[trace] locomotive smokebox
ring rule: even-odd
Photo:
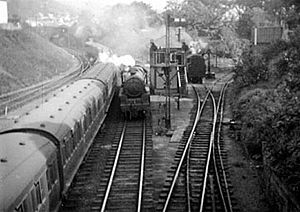
[[[139,78],[135,76],[128,79],[123,85],[124,93],[129,97],[138,97],[145,93],[145,86],[143,81]]]
[[[131,67],[128,73],[124,74],[123,77],[123,88],[124,94],[128,96],[129,97],[135,98],[139,97],[146,92],[145,89],[145,80],[146,74],[142,68],[138,67]]]

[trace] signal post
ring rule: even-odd
[[[166,81],[165,89],[166,99],[165,118],[165,125],[167,129],[171,129],[171,106],[170,102],[171,96],[170,88],[171,84],[170,74],[171,70],[170,61],[170,28],[171,22],[173,26],[179,27],[177,37],[178,35],[178,41],[180,41],[180,31],[182,27],[186,25],[186,20],[182,18],[171,18],[170,14],[167,14],[166,23],[166,51],[165,62],[166,66],[164,68],[164,73]]]
[[[180,96],[182,91],[184,92],[185,87],[181,87],[180,76],[180,70],[184,69],[186,59],[185,58],[185,54],[180,47],[170,47],[170,27],[180,27],[184,26],[184,19],[177,19],[171,18],[169,14],[168,14],[165,21],[166,27],[165,48],[158,48],[154,51],[150,49],[150,70],[151,86],[152,94],[163,94],[165,97],[164,111],[165,127],[170,130],[171,126],[171,97],[172,93],[176,93]],[[179,37],[175,40],[181,39],[180,30],[176,35]]]

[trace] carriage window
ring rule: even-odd
[[[41,188],[40,183],[38,182],[36,183],[35,184],[35,188],[37,200],[38,205],[42,203]]]
[[[23,202],[24,208],[24,212],[29,212],[33,211],[33,208],[31,199],[31,195],[29,194]]]
[[[83,137],[84,131],[83,120],[81,120],[80,123],[80,129],[79,127],[80,131],[80,138]]]
[[[81,137],[80,134],[80,125],[78,121],[75,126],[75,136],[76,146],[79,142]]]
[[[43,201],[44,198],[45,200],[46,194],[47,179],[46,177],[45,172],[40,180],[41,195]]]
[[[92,118],[92,116],[91,110],[90,106],[87,110],[87,125],[88,127],[91,122]]]
[[[46,172],[47,178],[47,182],[48,190],[50,191],[52,188],[51,179],[50,181],[51,177],[50,170],[50,166],[49,166]]]
[[[54,165],[53,163],[50,169],[50,180],[52,187],[55,181],[55,174]]]
[[[86,130],[88,128],[90,121],[90,114],[89,107],[86,111],[86,117],[85,115],[86,121]]]
[[[73,151],[73,140],[70,134],[68,137],[68,142],[67,140],[68,143],[67,144],[68,158],[72,156],[71,155]]]
[[[76,146],[75,135],[74,137],[74,132],[72,129],[70,132],[71,136],[70,140],[71,138],[71,144],[72,152],[73,152]]]
[[[77,131],[78,129],[79,141],[80,141],[82,137],[82,133],[83,135],[82,130],[82,122],[80,122],[82,121],[78,122],[78,127]]]
[[[94,97],[92,100],[92,116],[95,116],[97,112],[96,107],[96,101]]]
[[[87,129],[88,124],[87,126],[87,120],[86,115],[84,115],[83,120],[83,131],[84,133]]]
[[[36,194],[35,189],[32,189],[30,193],[31,195],[32,204],[32,208],[35,210],[33,211],[37,210],[38,207]]]
[[[71,137],[68,135],[67,135],[64,140],[65,145],[65,149],[66,159],[67,161],[70,156],[72,151],[71,146],[72,148],[71,144],[72,140],[71,142]]]
[[[66,144],[64,139],[62,146],[62,156],[63,164],[65,164],[67,159],[66,152]]]
[[[48,190],[51,191],[54,184],[57,178],[57,168],[56,161],[55,159],[52,163],[52,164],[49,165],[47,171],[47,178],[48,186]]]
[[[101,97],[98,101],[98,111],[101,110],[102,105],[102,101]]]
[[[108,87],[106,85],[104,91],[103,95],[104,99],[106,99],[108,94]]]
[[[54,184],[56,180],[58,177],[57,172],[58,170],[56,161],[57,160],[53,161],[52,176],[52,183]]]

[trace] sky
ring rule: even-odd
[[[151,5],[153,9],[157,10],[162,11],[166,5],[166,1],[168,0],[138,0],[136,1],[141,1],[143,2]],[[135,0],[109,0],[111,1],[103,0],[99,0],[104,2],[106,3],[110,3],[110,5],[113,5],[119,3],[127,3],[129,4]]]
[[[90,3],[88,2],[93,2],[93,5],[96,1],[98,6],[102,5],[100,6],[114,5],[120,3],[129,4],[135,0],[59,0],[59,1],[64,2],[71,3],[69,4],[76,5],[80,8],[82,5],[86,5],[86,6]],[[141,1],[148,4],[152,6],[152,8],[160,12],[162,12],[163,11],[165,6],[166,6],[166,1],[168,0],[136,0],[137,1]]]

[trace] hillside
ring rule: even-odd
[[[76,60],[64,50],[56,46],[33,32],[25,29],[10,31],[0,29],[0,94],[6,93],[21,88],[49,79],[54,76],[66,71],[76,63]]]

